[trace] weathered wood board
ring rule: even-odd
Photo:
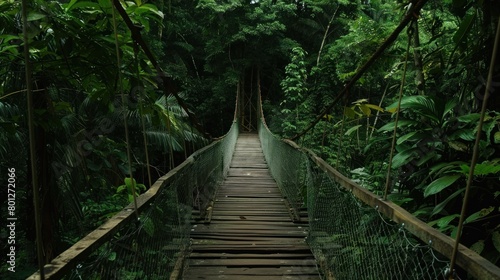
[[[292,222],[292,217],[283,197],[270,174],[262,152],[257,134],[241,134],[238,139],[228,175],[223,184],[219,187],[212,211],[211,221],[207,224],[202,222],[192,225],[191,234],[191,252],[182,279],[236,279],[240,280],[253,279],[321,279],[313,256],[305,241],[307,234],[307,224],[303,223],[297,224]]]

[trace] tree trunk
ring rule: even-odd
[[[58,222],[59,216],[57,212],[58,208],[56,201],[56,195],[55,184],[52,171],[50,167],[52,160],[51,149],[47,149],[54,144],[51,136],[41,124],[35,125],[35,131],[37,163],[38,182],[40,191],[40,202],[42,225],[42,231],[43,251],[45,259],[45,263],[49,263],[56,255],[60,253],[60,249],[58,237]],[[47,120],[51,120],[54,118],[49,116],[53,115],[52,104],[51,98],[47,90],[43,90],[34,95],[34,109],[43,113]],[[38,86],[42,88],[46,88],[43,84],[44,77],[39,81]]]

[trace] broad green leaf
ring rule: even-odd
[[[148,219],[144,222],[143,227],[147,234],[151,237],[153,237],[155,231],[155,227],[153,222],[152,219]]]
[[[117,256],[116,252],[112,252],[108,257],[109,262],[110,261],[112,261],[116,260],[116,256]]]
[[[101,12],[100,9],[100,7],[98,3],[87,1],[78,1],[78,2],[71,6],[72,7],[67,9],[69,10],[76,9],[88,10],[90,10],[93,12]]]
[[[70,10],[72,7],[78,0],[71,0],[70,2],[66,4],[62,4],[62,6],[66,12]]]
[[[415,135],[417,132],[415,131],[413,132],[411,132],[398,138],[396,143],[399,145]]]
[[[0,54],[3,53],[7,52],[7,51],[13,54],[14,55],[18,55],[19,53],[18,48],[19,50],[19,46],[17,45],[10,45],[12,46],[8,46],[6,47],[0,48]]]
[[[496,209],[492,206],[490,207],[481,209],[481,210],[474,213],[467,217],[467,218],[464,222],[464,224],[467,224],[476,221],[476,220],[488,215],[489,214]]]
[[[490,139],[491,137],[491,133],[493,129],[497,127],[497,122],[495,121],[491,121],[486,123],[483,125],[483,131],[487,132],[486,133],[486,139]]]
[[[449,175],[437,179],[432,182],[425,188],[424,195],[426,197],[441,192],[441,191],[457,181],[461,176],[462,175]]]
[[[442,174],[452,173],[455,174],[461,172],[460,164],[461,165],[466,163],[462,161],[454,161],[452,162],[445,162],[439,163],[435,165],[430,168],[431,170],[430,175],[439,176]]]
[[[135,179],[132,180],[131,178],[127,177],[124,180],[125,184],[127,187],[129,191],[129,194],[133,194],[134,193],[133,191],[135,188],[135,194],[137,197],[137,184]]]
[[[485,244],[484,240],[480,240],[478,241],[471,246],[470,245],[470,249],[474,251],[479,254],[481,254],[484,249],[485,245]]]
[[[455,219],[460,217],[460,215],[458,214],[454,214],[452,215],[446,216],[439,219],[436,224],[440,228],[444,228],[449,225],[449,223]]]
[[[436,107],[433,99],[429,97],[425,96],[418,95],[416,96],[407,96],[402,98],[400,108],[403,109],[409,109],[413,110],[418,111],[421,115],[434,120],[439,121],[441,116],[437,116]],[[396,108],[397,108],[398,102],[396,102],[392,104],[386,109],[390,110]]]
[[[492,174],[496,174],[500,172],[500,164],[497,162],[489,162],[488,161],[478,164],[476,164],[474,170],[474,175],[477,176],[482,176]],[[464,174],[468,175],[470,171],[470,166],[466,164],[464,164],[460,166]]]
[[[21,37],[20,36],[12,35],[0,35],[0,39],[3,39],[1,40],[0,40],[2,44],[7,45],[8,42],[12,40],[16,40],[19,39],[20,41]],[[17,47],[16,45],[15,47]]]
[[[383,112],[384,112],[384,109],[382,107],[372,104],[364,104],[365,106],[378,111]]]
[[[433,210],[431,214],[431,216],[438,214],[444,209],[449,202],[459,195],[465,191],[465,188],[463,188],[458,190],[451,195],[449,196],[443,201],[436,206]]]
[[[345,135],[349,136],[350,135],[355,131],[359,129],[362,125],[358,125],[354,126],[349,129],[345,132]]]
[[[454,99],[451,99],[446,102],[443,114],[443,117],[447,115],[448,113],[452,112],[453,109],[457,106],[458,102],[456,98],[452,98]]]
[[[462,129],[458,130],[454,133],[452,138],[455,139],[457,137],[463,140],[468,141],[474,141],[475,139],[475,134],[473,129]]]
[[[398,128],[407,127],[414,125],[418,125],[418,123],[417,121],[409,120],[399,120],[398,123]],[[395,122],[390,122],[378,129],[379,132],[386,131],[392,131],[394,130]]]
[[[481,115],[478,113],[473,113],[471,114],[466,115],[462,116],[459,116],[457,119],[461,122],[468,123],[477,122],[479,119]]]
[[[412,158],[415,153],[415,148],[412,148],[408,149],[398,153],[393,157],[392,162],[392,168],[398,168],[410,162],[410,158]]]
[[[111,8],[112,6],[112,1],[108,0],[98,0],[98,2],[101,8]]]
[[[122,185],[118,187],[116,192],[119,193],[128,188],[127,187],[126,185]]]
[[[425,208],[421,208],[414,212],[412,214],[416,217],[423,215],[424,216],[428,216],[430,212],[431,214],[432,207],[423,207]]]
[[[149,13],[153,14],[163,19],[164,18],[164,14],[160,11],[159,11],[157,7],[151,4],[143,4],[145,5],[140,6],[136,9],[135,9],[134,13],[138,14]]]
[[[498,132],[495,132],[494,137],[494,143],[496,144],[500,144],[500,131],[496,131]]]
[[[453,37],[453,40],[457,46],[464,38],[465,38],[471,27],[474,21],[476,14],[477,13],[473,13],[466,16],[465,17],[460,24],[460,25]]]
[[[497,230],[492,233],[492,241],[494,246],[499,253],[500,251],[500,232]]]
[[[458,151],[465,152],[467,151],[468,147],[467,145],[461,142],[457,141],[449,141],[448,143],[451,148]]]
[[[351,103],[354,104],[358,104],[367,103],[368,101],[368,99],[359,99]]]
[[[362,105],[359,105],[360,110],[362,111],[364,115],[369,116],[371,115],[371,111],[369,107],[368,107],[364,104],[360,104]]]
[[[411,214],[416,217],[422,216],[422,215],[426,217],[427,216],[428,216],[432,209],[432,207],[423,207],[425,208],[421,208]]]
[[[33,21],[41,19],[46,17],[46,15],[44,14],[34,12],[30,12],[27,16],[27,20],[29,21]]]
[[[420,167],[421,166],[426,163],[432,159],[433,159],[439,156],[435,151],[430,151],[432,152],[428,152],[421,155],[423,156],[418,160],[419,161],[415,164]]]
[[[357,113],[350,107],[346,107],[345,106],[344,111],[345,116],[351,119],[357,118],[356,117]]]

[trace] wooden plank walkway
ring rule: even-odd
[[[191,251],[187,269],[184,273],[183,279],[233,279],[237,280],[256,279],[276,280],[280,279],[320,279],[315,260],[305,241],[307,234],[307,223],[294,224],[279,189],[270,174],[262,152],[258,134],[239,134],[228,176],[218,190],[212,212],[211,223],[199,223],[193,224],[191,233],[192,241]]]

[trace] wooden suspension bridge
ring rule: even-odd
[[[252,279],[266,279],[270,280],[287,279],[321,279],[315,260],[306,242],[307,232],[307,212],[301,222],[292,223],[293,215],[270,173],[263,154],[257,134],[246,133],[239,136],[227,178],[218,189],[214,205],[210,209],[208,221],[195,222],[191,230],[192,244],[188,267],[182,279],[237,279],[241,280]]]

